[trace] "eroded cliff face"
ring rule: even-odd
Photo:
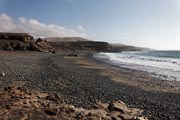
[[[10,33],[0,32],[0,40],[18,40],[23,42],[27,42],[33,39],[34,38],[27,33]]]
[[[66,37],[64,38],[46,38],[47,41],[58,51],[77,51],[75,50],[82,51],[91,51],[110,52],[114,52],[131,51],[138,51],[142,50],[141,48],[137,47],[131,46],[120,44],[112,44],[105,42],[96,41],[92,41],[87,39],[76,37]]]
[[[40,39],[35,40],[33,36],[32,36],[27,33],[8,33],[0,32],[0,50],[13,51],[35,51],[46,52],[50,52],[54,53],[56,49],[56,51],[87,51],[106,52],[112,52],[131,51],[138,51],[142,49],[137,47],[132,46],[122,45],[115,44],[115,45],[107,43],[107,42],[96,41],[92,41],[87,39],[76,37],[55,38],[47,38],[44,40]]]
[[[56,50],[65,51],[74,51],[78,50],[87,51],[103,51],[101,52],[109,51],[111,50],[111,46],[107,43],[106,42],[92,41],[71,41],[67,42],[50,42],[50,43]]]
[[[54,52],[54,50],[52,46],[46,41],[39,39],[35,40],[33,36],[32,36],[27,33],[7,33],[1,32],[0,35],[0,50],[13,51],[31,51],[48,52]]]

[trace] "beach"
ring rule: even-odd
[[[60,52],[56,54],[43,53],[35,52],[0,52],[0,73],[5,74],[0,76],[0,89],[3,89],[8,86],[23,87],[27,89],[50,93],[55,93],[62,98],[62,103],[72,104],[77,107],[81,107],[89,109],[93,107],[95,101],[98,100],[106,103],[110,101],[120,100],[126,103],[130,107],[138,108],[144,110],[143,115],[149,119],[156,120],[176,120],[180,119],[180,82],[176,81],[161,80],[157,78],[152,77],[146,72],[117,67],[97,60],[92,57],[93,53],[87,52],[81,52],[77,53],[77,56],[69,56],[67,52]]]

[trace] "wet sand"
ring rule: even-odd
[[[148,73],[122,68],[117,68],[114,66],[108,65],[102,62],[97,61],[92,58],[92,54],[83,52],[78,54],[80,55],[76,57],[68,56],[67,57],[67,53],[48,54],[35,52],[36,53],[27,52],[25,53],[21,52],[17,53],[17,52],[12,53],[8,52],[0,52],[0,72],[6,75],[0,77],[0,83],[1,89],[8,86],[20,86],[25,88],[42,92],[55,93],[63,98],[63,102],[77,106],[77,107],[92,108],[95,100],[99,100],[103,102],[107,102],[113,100],[121,100],[131,107],[139,108],[144,110],[144,115],[150,119],[162,120],[176,120],[180,119],[180,83],[176,81],[159,80],[156,78],[151,77]]]

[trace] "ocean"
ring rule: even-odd
[[[139,51],[137,52],[130,52],[112,53],[100,53],[94,54],[94,56],[96,59],[104,61],[110,64],[115,65],[119,67],[127,68],[136,70],[143,71],[147,72],[154,77],[159,78],[165,80],[173,80],[180,81],[180,51]]]

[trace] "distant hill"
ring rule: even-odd
[[[55,37],[51,38],[45,38],[56,50],[65,51],[63,50],[68,51],[73,51],[71,50],[75,51],[77,50],[94,51],[98,51],[113,52],[130,51],[137,51],[144,50],[147,48],[142,48],[138,47],[130,46],[122,44],[113,44],[105,42],[98,41],[94,41],[79,37],[66,37],[62,38]]]
[[[152,50],[152,49],[140,47],[130,46],[131,45],[119,44],[120,43],[116,44],[111,44],[110,42],[110,44],[112,47],[112,51],[115,52],[128,51],[143,51]]]
[[[95,41],[94,41],[87,39],[79,37],[66,37],[62,38],[54,37],[52,38],[45,38],[45,40],[49,42],[51,45],[52,46],[58,51],[108,51],[112,48],[111,47],[107,42]]]
[[[64,38],[56,37],[52,37],[50,38],[46,38],[44,39],[50,42],[71,42],[84,41],[90,41],[92,40],[84,39],[86,38],[76,37],[62,37]]]
[[[27,33],[8,33],[0,32],[0,50],[15,51],[32,51],[51,52],[56,52],[53,50],[60,51],[89,51],[108,52],[113,52],[130,51],[134,51],[147,50],[149,49],[137,47],[125,45],[123,44],[113,44],[105,42],[99,41],[94,41],[79,37],[67,37],[61,38],[55,37],[40,39],[35,40],[33,36],[32,36]]]

